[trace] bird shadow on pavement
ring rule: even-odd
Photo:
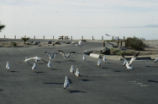
[[[55,70],[59,70],[56,68],[47,68],[52,71]]]
[[[87,79],[81,79],[81,81],[85,82],[89,82],[91,80]]]
[[[86,93],[86,91],[76,90],[68,90],[70,94],[71,93]]]
[[[108,69],[108,67],[103,66],[100,68],[104,69]]]
[[[158,80],[148,80],[148,82],[153,83],[158,83]]]
[[[54,85],[63,85],[64,83],[52,82],[45,82],[42,84]]]
[[[15,73],[13,72],[19,72],[17,71],[13,70],[9,72]]]
[[[114,70],[114,72],[122,72],[119,70]]]
[[[0,92],[4,91],[4,90],[0,88]]]
[[[39,74],[44,73],[43,71],[36,71],[35,73]]]
[[[151,68],[149,67],[156,68],[158,67],[156,66],[148,66],[150,65],[144,67],[146,67]]]

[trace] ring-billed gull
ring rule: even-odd
[[[101,67],[99,66],[101,66],[101,60],[102,62],[101,57],[100,55],[97,62],[97,66]]]
[[[68,59],[76,52],[65,52],[62,50],[58,50],[59,54],[60,54],[65,58],[63,59]]]
[[[8,61],[6,63],[6,68],[8,72],[10,69],[10,65]]]
[[[64,87],[64,89],[68,88],[70,85],[70,84],[69,80],[67,76],[65,76]]]
[[[47,67],[50,68],[52,68],[52,65],[51,60],[50,58],[47,64]]]
[[[29,62],[27,61],[34,60],[36,62],[41,61],[43,59],[41,57],[35,56],[36,57],[25,58],[24,62]]]
[[[135,55],[131,58],[129,62],[127,60],[124,55],[122,55],[123,61],[123,66],[125,66],[127,70],[132,70],[133,69],[132,64],[136,59],[140,53],[139,51],[138,53],[135,54],[137,55]]]
[[[78,44],[80,47],[83,43],[81,39],[79,42],[78,40]]]
[[[54,53],[46,52],[45,52],[47,55],[50,61],[51,60],[52,60],[56,57],[57,53],[53,52]]]
[[[75,76],[77,77],[81,77],[80,76],[79,68],[76,68]]]
[[[86,59],[86,55],[84,53],[82,58],[84,62]]]
[[[106,63],[107,59],[106,61],[106,56],[104,54],[103,58],[103,62]]]
[[[74,65],[71,65],[70,69],[70,73],[74,73],[75,69]]]
[[[32,70],[34,71],[36,68],[36,63],[33,63]]]

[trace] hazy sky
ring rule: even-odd
[[[41,38],[44,34],[47,37],[52,37],[53,35],[57,36],[62,35],[67,35],[71,36],[78,38],[83,35],[87,38],[91,37],[92,35],[98,38],[107,33],[117,36],[135,36],[142,37],[150,39],[158,39],[158,0],[0,0],[0,22],[6,25],[6,28],[0,33],[1,35],[5,34],[10,37],[16,35],[19,37],[26,35],[31,36],[35,35]]]

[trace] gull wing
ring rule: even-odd
[[[129,62],[129,66],[130,65],[135,61],[138,56],[139,56],[140,52],[137,52],[131,59]]]
[[[24,62],[30,61],[31,60],[35,60],[37,58],[35,57],[31,57],[29,58],[25,58]]]
[[[62,50],[58,50],[59,54],[61,54],[63,57],[65,54],[66,53]]]
[[[128,62],[124,55],[122,53],[123,65],[124,67]]]
[[[129,60],[129,65],[131,65],[136,59],[136,57],[132,57],[130,61]]]

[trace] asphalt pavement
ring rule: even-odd
[[[97,47],[101,47],[101,43],[90,42],[85,44],[82,46],[67,45],[59,46],[51,47],[53,46],[43,47],[39,47],[35,46],[31,47],[9,48],[0,48],[0,104],[158,104],[158,63],[154,63],[150,60],[144,61],[135,61],[133,64],[134,69],[130,71],[125,70],[123,66],[121,61],[116,61],[108,60],[107,63],[102,63],[101,67],[96,66],[98,60],[87,56],[86,61],[82,61],[82,55],[84,50],[88,49],[92,49]],[[51,69],[47,68],[47,64],[48,58],[44,52],[56,52],[59,50],[64,50],[65,52],[69,52],[73,51],[75,52],[70,59],[65,59],[60,55],[58,53],[56,57],[53,61],[53,66]],[[31,57],[33,56],[38,56],[44,58],[45,62],[39,62],[37,65],[37,72],[33,72],[31,69],[33,62],[25,63],[24,61],[25,57]],[[77,78],[69,72],[69,70],[71,65],[74,65],[79,68],[81,74],[81,78]],[[65,76],[66,75],[70,78],[72,83],[68,89],[63,89],[63,85]],[[7,72],[5,68],[6,61],[10,61],[11,71]]]

